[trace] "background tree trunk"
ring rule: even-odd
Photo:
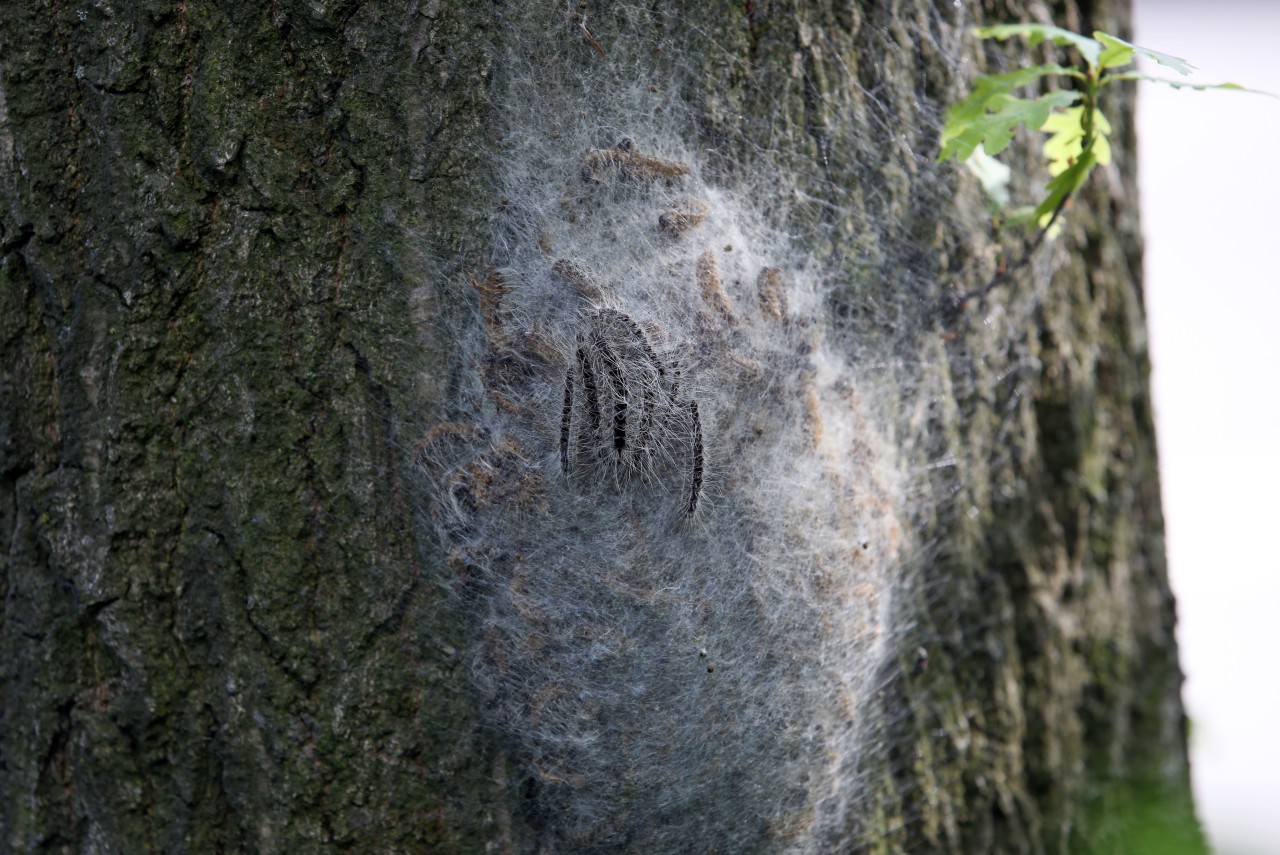
[[[1147,378],[1130,91],[1113,111],[1116,166],[1095,177],[1038,265],[983,303],[949,313],[947,295],[990,276],[994,246],[979,193],[954,167],[934,165],[940,113],[972,71],[1019,60],[1016,44],[983,55],[965,34],[971,24],[1033,18],[1127,34],[1127,4],[788,3],[594,4],[529,12],[486,4],[148,2],[6,3],[0,11],[0,511],[4,535],[0,835],[9,851],[659,851],[665,822],[685,851],[1130,851],[1135,837],[1202,848],[1192,812]],[[691,152],[695,177],[659,176],[709,198],[710,224],[698,227],[718,236],[719,191],[740,194],[827,283],[818,306],[778,307],[778,340],[809,347],[805,323],[843,332],[814,342],[860,367],[882,358],[886,379],[865,386],[908,488],[883,493],[904,545],[880,561],[893,571],[849,689],[858,749],[833,760],[835,796],[819,798],[801,755],[854,744],[810,733],[806,706],[740,730],[734,709],[706,712],[710,801],[664,802],[629,765],[598,788],[520,722],[539,718],[532,678],[512,651],[513,560],[462,527],[514,519],[501,467],[529,452],[529,378],[573,352],[572,335],[509,339],[539,328],[509,269],[584,238],[523,233],[535,204],[514,194],[544,162],[586,164],[586,187],[684,163],[658,154]],[[714,543],[724,519],[747,541],[772,525],[752,513],[734,463],[752,452],[718,446],[748,413],[806,393],[781,378],[757,399],[719,400],[709,364],[743,344],[706,333],[704,370],[708,507],[669,542]],[[744,621],[743,685],[786,672],[799,616],[772,624]],[[641,206],[643,191],[605,189],[581,204]],[[759,277],[768,295],[794,286],[803,264]],[[608,757],[632,747],[605,741],[588,750],[587,771]],[[766,321],[739,308],[739,340]],[[592,173],[591,149],[609,153],[612,174]],[[536,406],[560,418],[559,384]],[[1029,156],[1018,191],[1044,181]],[[686,503],[663,481],[651,504]],[[639,733],[598,713],[600,733]],[[587,510],[574,535],[596,548]],[[619,615],[668,615],[647,601]],[[781,769],[776,800],[760,765]],[[774,694],[809,698],[799,678]],[[812,615],[839,616],[818,591]],[[844,572],[828,559],[811,578]]]

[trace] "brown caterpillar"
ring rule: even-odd
[[[682,207],[668,210],[658,216],[658,227],[672,237],[677,237],[690,229],[700,225],[708,217],[710,210],[706,204],[697,199],[687,199]]]
[[[715,256],[709,249],[698,257],[695,268],[695,277],[700,290],[703,301],[720,315],[727,319],[732,319],[732,311],[722,287]]]
[[[505,349],[508,345],[508,340],[503,330],[501,315],[501,298],[510,293],[510,288],[506,287],[501,273],[496,270],[490,270],[482,281],[468,273],[470,283],[480,296],[481,313],[487,336],[497,349]]]
[[[779,269],[774,267],[766,267],[761,270],[757,282],[758,296],[762,307],[767,315],[775,320],[785,322],[787,314],[787,307],[784,286]]]
[[[614,148],[591,151],[585,158],[582,173],[583,180],[600,184],[608,183],[614,175],[624,180],[651,181],[688,174],[691,169],[686,165],[645,156],[639,153],[630,138],[624,138]]]
[[[552,266],[552,270],[571,285],[584,297],[590,300],[600,300],[602,296],[600,287],[587,272],[571,260],[562,258],[555,261]]]

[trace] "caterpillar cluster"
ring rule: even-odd
[[[677,364],[659,355],[646,332],[627,314],[607,307],[591,312],[589,332],[579,336],[576,351],[565,375],[559,445],[561,471],[569,476],[577,466],[605,467],[620,477],[629,475],[652,481],[667,467],[684,472],[683,513],[695,514],[701,495],[704,459],[702,427],[696,401],[686,393]]]

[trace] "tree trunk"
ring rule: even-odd
[[[0,11],[0,505],[5,536],[0,832],[9,851],[712,852],[1057,852],[1202,845],[1192,812],[1148,388],[1130,90],[1117,94],[1115,165],[1096,176],[1033,266],[987,298],[956,309],[950,297],[991,277],[998,247],[979,189],[960,169],[935,163],[941,113],[975,72],[1026,60],[1022,46],[977,47],[968,27],[1050,13],[936,3],[481,4],[146,2],[6,3]],[[1060,4],[1057,23],[1127,33],[1127,3]],[[1029,195],[1044,179],[1026,140],[1015,190]]]

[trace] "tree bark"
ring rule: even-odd
[[[0,835],[11,852],[408,851],[1129,851],[1155,840],[1203,850],[1191,803],[1147,374],[1130,90],[1113,110],[1115,166],[1096,176],[1032,271],[957,312],[947,299],[992,275],[996,246],[979,192],[955,167],[934,164],[941,112],[976,70],[1024,60],[1025,48],[975,46],[966,28],[1023,17],[1127,34],[1128,4],[785,3],[547,5],[144,2],[8,3],[0,16],[0,553],[4,579]],[[646,479],[595,449],[585,399],[591,366],[619,428],[641,408],[641,379],[671,398],[650,423],[668,459]],[[739,462],[756,458],[799,471],[852,430],[822,478],[760,493]],[[640,318],[641,295],[601,270],[625,263],[638,280],[684,282],[689,299],[652,289],[651,325],[610,326],[602,307]],[[707,561],[699,594],[725,593],[694,620],[653,592],[694,590],[676,552]],[[609,593],[556,564],[523,576],[522,557],[551,551],[596,556]],[[641,237],[610,224],[669,197],[679,203]],[[528,295],[553,283],[577,289],[584,309],[546,309]],[[828,554],[824,529],[861,542],[871,559]],[[660,703],[640,711],[618,700],[641,676]],[[845,701],[851,737],[830,735],[832,691]],[[1044,182],[1024,139],[1020,191]],[[564,613],[522,589],[575,579],[582,587],[550,587]],[[616,638],[583,675],[555,671]],[[782,529],[761,497],[817,528]],[[683,695],[661,682],[679,668],[703,682]],[[864,597],[839,581],[869,559]],[[654,259],[618,259],[611,245],[653,247]],[[897,474],[863,478],[858,469],[887,459]],[[824,381],[818,353],[849,370]],[[821,559],[790,570],[797,543]],[[738,570],[714,575],[717,544]],[[706,740],[690,737],[690,715],[704,715]],[[688,660],[650,662],[670,644]],[[837,481],[848,510],[829,511]]]

